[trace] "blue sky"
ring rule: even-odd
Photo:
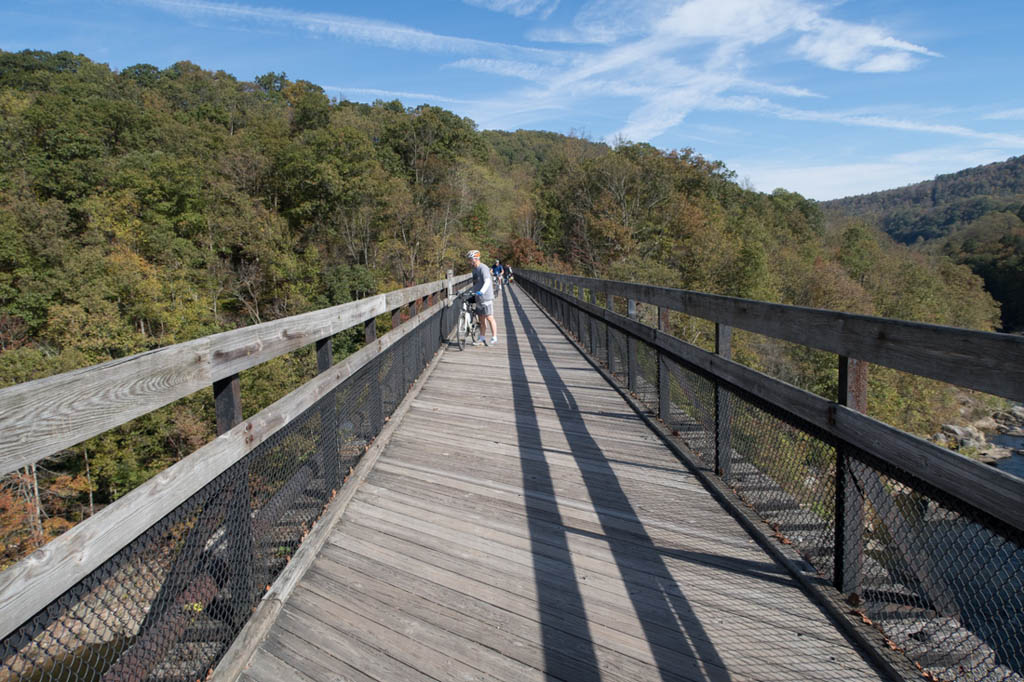
[[[0,5],[0,49],[72,50],[117,69],[143,62],[164,68],[182,59],[247,80],[272,70],[322,85],[330,96],[360,101],[400,98],[406,105],[433,103],[474,119],[481,129],[538,129],[585,135],[593,139],[647,141],[663,149],[691,147],[709,159],[723,160],[746,183],[764,192],[781,186],[819,200],[901,186],[964,168],[1024,154],[1024,93],[1019,76],[1024,65],[1024,0],[852,0],[848,2],[789,0],[392,0],[333,2],[314,0],[4,0]]]

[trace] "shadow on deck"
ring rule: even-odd
[[[358,491],[317,558],[294,591],[240,679],[256,682],[288,680],[745,680],[880,679],[880,674],[863,658],[783,568],[770,558],[714,499],[524,294],[511,288],[496,304],[502,342],[494,347],[447,351],[414,399],[380,460]]]

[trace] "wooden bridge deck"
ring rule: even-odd
[[[496,680],[864,680],[881,678],[784,570],[753,542],[524,294],[514,290],[495,305],[501,336],[499,346],[447,351],[404,417],[387,449],[356,495],[322,551],[290,597],[241,679],[248,682],[315,681]]]

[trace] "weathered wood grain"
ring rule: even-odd
[[[697,368],[792,415],[825,432],[913,475],[955,498],[963,501],[1018,529],[1024,529],[1024,480],[957,454],[869,417],[856,411],[797,388],[740,364],[686,343],[677,338],[623,316],[578,300],[578,304],[611,326],[632,334],[683,363]]]
[[[989,393],[1024,402],[1024,337],[794,306],[631,283],[525,271],[522,278],[545,284],[554,295],[563,296],[552,284],[556,282],[574,282],[602,291],[742,329]]]
[[[283,427],[367,363],[438,311],[440,306],[434,306],[333,366],[307,383],[162,472],[92,517],[84,521],[0,574],[0,610],[4,615],[0,628],[0,637],[4,636],[54,599]]]
[[[306,537],[288,564],[272,585],[235,641],[219,662],[215,671],[215,678],[226,681],[235,679],[255,653],[290,594],[312,564],[332,531],[334,525],[344,513],[355,494],[373,469],[408,411],[442,356],[440,351],[431,361],[371,444],[342,488]]]
[[[513,290],[500,301],[502,345],[445,353],[371,473],[363,483],[262,645],[269,654],[279,654],[283,633],[310,641],[313,651],[342,660],[367,675],[390,680],[520,679],[720,681],[878,678],[780,567],[766,556],[678,462],[654,442],[637,415],[622,402],[608,401],[609,387],[576,357],[558,331]],[[382,660],[393,667],[386,673],[373,667]],[[530,314],[528,330],[519,313]]]
[[[437,281],[313,312],[225,332],[0,390],[0,475],[53,454],[212,385],[215,382],[359,324],[389,310],[391,304],[417,299],[428,293],[447,290],[448,280]],[[467,276],[455,279],[456,283],[464,282]]]

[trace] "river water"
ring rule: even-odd
[[[1024,478],[1024,455],[1018,454],[1014,454],[1007,458],[999,460],[995,466],[999,469],[1015,475]],[[997,435],[989,438],[990,442],[1001,447],[1009,448],[1015,452],[1024,451],[1024,437],[1019,436]]]

